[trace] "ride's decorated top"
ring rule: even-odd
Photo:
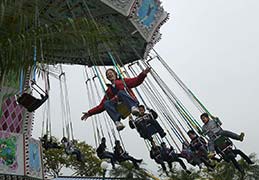
[[[106,52],[111,52],[118,60],[118,64],[122,65],[146,57],[149,51],[160,38],[159,30],[161,26],[168,18],[168,13],[164,11],[159,0],[78,0],[65,1],[53,0],[52,1],[46,0],[38,1],[27,0],[23,1],[4,1],[2,5],[3,9],[0,30],[7,33],[1,33],[0,38],[1,49],[5,60],[5,67],[9,64],[17,64],[17,66],[33,63],[33,47],[37,47],[37,62],[51,64],[64,63],[68,64],[99,65],[110,65],[113,63]]]

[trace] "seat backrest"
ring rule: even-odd
[[[127,106],[128,105],[126,105],[123,103],[118,103],[116,108],[118,112],[122,115],[122,119],[124,119],[128,117],[131,113]]]
[[[43,96],[42,99],[38,99],[33,96],[32,95],[27,93],[23,93],[17,100],[18,103],[24,107],[30,112],[32,112],[36,110],[38,108],[48,99],[48,95]]]
[[[220,136],[214,140],[214,145],[222,151],[228,147],[233,145],[232,141],[228,138],[224,136]]]

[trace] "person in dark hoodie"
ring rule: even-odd
[[[187,168],[183,161],[180,159],[181,155],[181,154],[176,153],[173,147],[172,146],[169,148],[167,147],[165,142],[162,142],[161,145],[161,156],[163,160],[167,162],[170,169],[171,171],[172,167],[172,163],[174,162],[178,162],[182,168],[187,172],[185,173],[191,174],[191,173]]]
[[[129,155],[122,147],[119,140],[116,140],[115,143],[114,151],[115,159],[119,162],[121,162],[129,160],[131,161],[136,169],[139,169],[139,167],[138,163],[141,163],[142,161],[142,159],[137,159]]]
[[[113,169],[115,169],[115,155],[113,153],[106,151],[106,141],[105,137],[103,137],[102,136],[101,143],[96,150],[97,154],[97,156],[101,159],[110,159]]]
[[[146,112],[145,106],[144,105],[140,105],[138,106],[139,112],[139,114],[135,119],[131,118],[130,119],[129,123],[134,123],[132,124],[134,125],[130,124],[131,128],[134,128],[135,125],[137,130],[140,134],[140,136],[146,139],[152,140],[151,136],[153,135],[148,129],[148,125],[151,125],[154,130],[155,128],[155,132],[158,132],[161,138],[165,137],[166,135],[165,131],[163,129],[157,121],[158,114],[153,110],[151,109],[147,110],[150,112]]]

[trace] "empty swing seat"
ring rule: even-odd
[[[48,98],[48,96],[46,93],[45,96],[41,94],[40,93],[41,99],[38,99],[33,96],[32,95],[27,93],[23,93],[17,100],[18,103],[24,107],[30,112],[32,112],[39,108]]]

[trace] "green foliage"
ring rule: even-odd
[[[186,180],[195,179],[200,177],[198,172],[193,169],[191,169],[189,170],[193,173],[191,174],[186,173],[184,170],[180,170],[175,168],[173,170],[169,172],[169,179],[172,180]]]
[[[174,166],[173,170],[169,172],[169,176],[165,176],[165,173],[161,174],[162,179],[173,180],[255,180],[259,179],[259,162],[256,158],[255,154],[251,154],[250,157],[255,164],[254,165],[250,165],[245,162],[244,159],[240,159],[238,162],[243,168],[245,172],[245,173],[244,177],[238,170],[236,170],[232,163],[228,163],[224,161],[217,163],[216,167],[215,167],[214,171],[208,171],[207,168],[203,168],[202,170],[198,171],[194,169],[190,169],[191,173],[190,175],[185,172],[181,170],[180,170]]]
[[[137,169],[134,167],[132,163],[128,162],[123,162],[119,164],[121,165],[119,166],[117,166],[116,169],[110,171],[110,175],[113,177],[119,177],[129,179],[129,180],[135,178],[135,179],[144,180],[149,180],[153,178],[150,178],[145,169],[141,168]]]
[[[77,148],[81,151],[84,158],[83,162],[79,162],[77,161],[75,156],[68,155],[64,152],[64,148],[58,149],[52,149],[44,150],[43,153],[44,166],[46,173],[47,176],[53,177],[57,177],[61,173],[62,169],[67,168],[68,168],[72,169],[74,173],[73,175],[87,176],[95,176],[101,174],[102,172],[100,165],[100,160],[95,156],[95,152],[92,147],[88,145],[84,142],[80,142],[75,144]],[[57,142],[54,137],[52,141]]]
[[[88,145],[84,142],[79,142],[81,143],[77,143],[76,147],[78,147],[82,153],[84,161],[83,163],[79,163],[74,156],[69,156],[69,160],[71,163],[72,168],[75,172],[74,175],[86,176],[90,176],[99,175],[102,173],[101,165],[100,167],[101,162],[95,155],[95,151],[92,147]]]
[[[44,150],[44,167],[46,172],[48,176],[57,177],[61,172],[62,168],[69,168],[73,170],[73,176],[101,176],[103,172],[100,166],[101,162],[95,155],[95,150],[84,142],[80,142],[75,144],[78,149],[83,153],[84,161],[79,163],[74,156],[66,155],[63,148],[61,149],[51,149],[47,151]],[[250,157],[255,164],[253,165],[248,165],[242,158],[238,161],[245,171],[245,175],[243,177],[234,167],[232,163],[228,163],[223,161],[217,164],[214,171],[208,171],[205,167],[200,171],[193,169],[189,170],[193,173],[189,174],[182,170],[180,170],[174,165],[172,169],[166,176],[165,173],[160,175],[160,179],[171,180],[189,180],[193,179],[200,180],[240,180],[238,179],[247,180],[255,180],[259,179],[259,162],[256,158],[255,154],[251,154]],[[154,179],[144,168],[136,169],[131,162],[123,162],[109,173],[111,177],[120,177],[130,179],[134,179],[147,180]],[[55,143],[57,141],[53,138]]]

